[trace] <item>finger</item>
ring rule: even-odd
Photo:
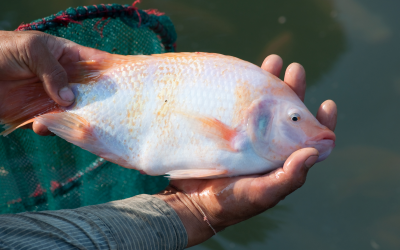
[[[56,39],[61,43],[63,43],[64,49],[64,53],[63,57],[68,54],[68,60],[74,61],[75,62],[79,61],[96,60],[100,60],[110,55],[110,54],[104,51],[83,46],[75,43],[69,40],[57,37]],[[63,59],[65,58],[61,58],[61,62]]]
[[[65,71],[58,61],[46,46],[44,42],[38,36],[34,36],[29,42],[27,46],[27,54],[29,55],[28,64],[29,68],[36,74],[43,83],[45,89],[47,93],[54,101],[60,105],[64,106],[68,106],[72,104],[74,100],[74,95],[72,91],[68,85],[68,80],[67,75]]]
[[[60,38],[56,38],[64,43],[64,48],[63,53],[59,59],[60,64],[61,64],[67,73],[68,76],[73,78],[73,77],[77,72],[77,66],[76,62],[83,61],[93,60],[97,61],[101,61],[108,58],[110,55],[109,53],[95,49],[82,46],[70,41]]]
[[[282,59],[280,56],[273,54],[265,58],[265,59],[261,67],[263,69],[278,77],[280,75],[283,63]]]
[[[306,86],[306,74],[304,69],[303,66],[297,63],[291,63],[286,70],[285,74],[284,81],[299,97],[302,101],[304,101]]]
[[[281,200],[304,184],[309,169],[314,165],[318,158],[319,152],[314,148],[303,148],[291,154],[284,164],[284,166],[260,178],[265,186],[265,188],[263,188],[264,192],[259,192],[264,198],[259,197],[259,199],[263,199],[267,203],[266,206],[272,206],[276,204]]]
[[[305,182],[308,171],[315,163],[318,159],[319,153],[315,148],[305,148],[297,151],[292,154],[285,162],[280,175],[275,174],[275,179],[277,180],[277,184],[281,184],[275,186],[277,197],[281,197],[283,198],[302,186]]]
[[[74,48],[74,50],[79,50],[79,59],[80,61],[91,60],[100,60],[110,55],[109,53],[99,50],[82,46],[79,45]]]
[[[327,127],[331,130],[334,131],[336,126],[337,118],[337,107],[334,101],[331,100],[327,100],[321,104],[317,113],[316,117],[319,122]]]
[[[34,121],[32,125],[32,128],[35,133],[42,136],[52,135],[52,131],[51,133],[47,128],[47,127],[40,123],[36,121]]]

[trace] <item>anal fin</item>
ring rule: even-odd
[[[191,178],[191,179],[195,178],[204,179],[208,178],[210,179],[215,178],[219,176],[224,175],[228,173],[228,170],[224,169],[219,169],[213,168],[215,169],[192,169],[176,170],[170,171],[165,174],[170,175],[166,178],[173,179],[187,179]]]

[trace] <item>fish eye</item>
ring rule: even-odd
[[[301,118],[299,114],[298,113],[294,113],[290,115],[291,120],[295,122],[300,120]]]

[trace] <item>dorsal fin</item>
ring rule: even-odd
[[[94,60],[82,61],[75,63],[69,66],[67,70],[70,83],[76,83],[83,84],[90,83],[95,81],[103,75],[108,72],[116,68],[129,63],[133,63],[141,61],[145,61],[151,59],[153,56],[143,55],[128,56],[111,54],[107,54],[104,56],[103,54],[101,57]]]
[[[200,57],[221,58],[233,60],[237,60],[241,61],[243,60],[233,57],[214,53],[194,52],[196,53],[184,52],[179,53],[168,53],[148,55],[130,55],[128,56],[104,53],[100,57],[94,58],[94,60],[85,61],[81,61],[71,66],[67,69],[70,82],[83,84],[88,83],[95,81],[104,74],[115,68],[129,63],[142,62],[150,60],[166,59],[171,58],[193,58]]]

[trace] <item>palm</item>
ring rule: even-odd
[[[272,174],[271,172],[265,176],[255,175],[257,176],[249,176],[229,178],[214,179],[210,180],[179,180],[171,181],[170,185],[179,190],[184,191],[192,197],[199,205],[207,210],[207,215],[214,225],[218,224],[223,227],[230,226],[228,225],[221,225],[222,222],[229,221],[230,224],[234,224],[261,212],[273,206],[277,203],[274,199],[259,199],[260,195],[264,196],[264,191],[270,191],[270,189],[265,189],[265,182],[263,182],[263,178]],[[237,221],[231,221],[233,217]],[[259,205],[257,201],[262,201]],[[219,213],[219,211],[224,211],[224,213]],[[230,220],[225,219],[230,217]]]

